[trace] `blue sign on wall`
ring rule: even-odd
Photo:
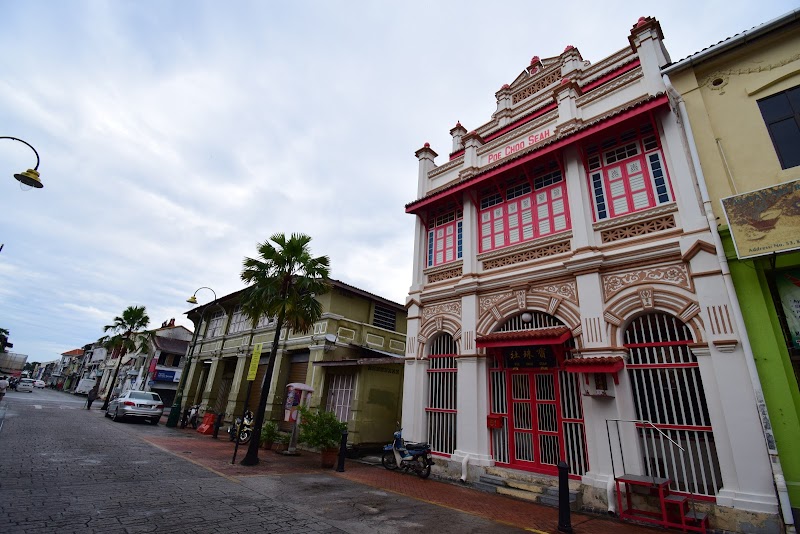
[[[154,379],[157,381],[163,381],[170,382],[174,381],[175,375],[175,371],[157,370]]]

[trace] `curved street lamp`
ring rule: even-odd
[[[31,148],[36,156],[36,163],[35,167],[14,175],[14,178],[24,185],[38,189],[43,187],[39,176],[38,168],[40,161],[38,153],[34,147],[29,143],[19,138],[8,136],[0,136],[0,139],[5,139],[14,140],[22,143]]]
[[[202,326],[204,315],[209,306],[205,306],[200,314],[200,320],[194,331],[188,356],[184,366],[173,403],[166,424],[167,427],[176,427],[179,419],[183,392],[191,363],[200,327]],[[218,304],[224,313],[224,309],[217,301],[217,297],[214,290],[206,286],[202,286],[195,291],[193,295],[185,301],[191,304],[197,304],[196,293],[202,289],[208,289],[214,296],[213,302]]]

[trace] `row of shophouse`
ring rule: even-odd
[[[586,508],[621,511],[616,496],[620,478],[660,479],[670,495],[687,497],[707,518],[701,523],[679,514],[688,526],[736,532],[791,532],[800,498],[800,389],[800,52],[800,17],[797,10],[675,62],[670,59],[659,22],[641,17],[620,40],[621,50],[592,64],[572,45],[556,57],[535,57],[496,92],[497,109],[484,125],[454,126],[449,154],[442,163],[429,143],[420,148],[417,198],[405,206],[415,219],[413,274],[405,306],[338,281],[320,299],[324,313],[308,333],[282,330],[266,417],[284,423],[288,384],[303,383],[313,388],[310,406],[335,412],[348,425],[350,445],[356,448],[387,442],[399,422],[407,439],[431,443],[440,476],[474,482],[487,474],[532,484],[555,474],[563,460]],[[154,389],[170,404],[183,377],[183,407],[196,403],[228,419],[257,404],[276,328],[268,316],[252,324],[241,311],[242,290],[188,310],[195,333],[166,323],[147,354],[126,356],[122,363],[125,386]],[[85,347],[81,358],[104,387],[116,362],[94,345]],[[656,522],[672,525],[661,501],[652,512]],[[253,353],[262,353],[254,380],[246,379]]]

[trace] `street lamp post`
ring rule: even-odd
[[[199,322],[194,331],[187,360],[184,365],[184,369],[179,382],[174,401],[165,426],[173,428],[177,426],[180,415],[182,400],[183,390],[185,386],[189,369],[191,364],[200,327],[202,326],[204,314],[208,307],[206,305],[201,312]],[[191,304],[197,304],[196,293],[202,289],[207,289],[213,293],[215,303],[218,299],[214,290],[206,286],[202,286],[196,290],[192,296],[187,299],[187,302]]]
[[[7,139],[20,142],[31,148],[36,156],[36,163],[35,167],[14,175],[14,176],[20,183],[37,189],[43,187],[39,176],[38,168],[40,161],[38,153],[34,147],[29,143],[19,138],[8,136],[0,136],[0,139]]]

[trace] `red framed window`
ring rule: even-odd
[[[567,230],[571,227],[566,188],[561,169],[554,160],[546,164],[534,168],[517,178],[504,183],[494,189],[484,191],[480,199],[479,213],[480,229],[480,251],[485,252],[520,243]]]
[[[617,217],[673,201],[673,195],[658,136],[650,122],[608,138],[599,144],[590,145],[586,150],[590,189],[593,194],[596,220]]]
[[[427,260],[426,265],[430,267],[448,263],[462,258],[463,246],[463,210],[459,208],[434,216],[430,222],[428,233]]]

